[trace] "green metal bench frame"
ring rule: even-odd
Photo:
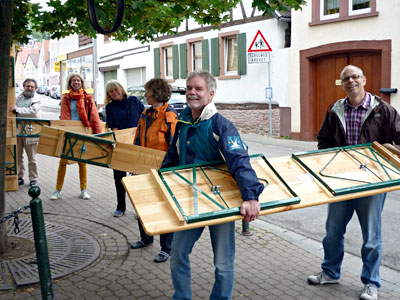
[[[292,154],[292,158],[297,162],[325,187],[332,195],[337,196],[347,194],[394,186],[400,184],[400,179],[392,179],[388,171],[389,170],[397,174],[400,174],[400,169],[383,156],[372,147],[372,143],[332,148]],[[380,180],[380,182],[368,182],[359,180],[355,178],[346,178],[338,176],[330,175],[324,172],[328,165],[332,163],[339,153],[343,153],[343,152],[349,155],[353,159],[354,163],[358,165],[360,169],[370,172]],[[310,168],[302,159],[302,157],[309,156],[321,153],[328,153],[330,152],[334,153],[332,157],[326,165],[317,173]],[[390,180],[384,180],[376,175],[373,171],[368,168],[367,164],[363,164],[354,154],[358,154],[379,165],[386,174]],[[359,182],[360,185],[351,187],[336,189],[329,185],[323,178],[324,177]],[[366,148],[370,151],[371,156],[366,155],[358,150],[362,148]],[[390,167],[383,165],[381,161],[384,161],[390,165]]]
[[[215,166],[218,165],[225,164],[225,161],[211,161],[213,162],[199,163],[179,166],[159,169],[158,173],[163,183],[173,200],[178,209],[187,223],[192,223],[215,219],[225,217],[232,216],[240,214],[240,207],[229,207],[218,190],[220,189],[212,183],[206,173],[207,169],[217,170],[223,172],[229,172],[229,171]],[[167,172],[171,172],[177,176],[188,185],[192,186],[193,190],[193,198],[194,212],[191,216],[186,214],[167,182],[162,174]],[[269,202],[260,203],[261,210],[271,209],[277,207],[290,205],[299,203],[300,199],[277,172],[264,156],[265,155],[260,154],[250,156],[250,158],[261,158],[277,177],[287,190],[293,197]],[[219,203],[204,192],[196,184],[196,173],[199,169],[206,177],[211,185],[210,189],[216,197],[220,198],[224,205]],[[198,214],[198,200],[197,193],[200,193],[217,206],[220,210]],[[193,175],[193,182],[182,176],[178,171],[192,169]],[[258,179],[266,183],[265,188],[266,190],[270,182],[263,178]]]

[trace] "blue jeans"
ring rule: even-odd
[[[354,211],[356,211],[362,231],[363,239],[361,254],[363,265],[361,276],[361,281],[365,284],[372,284],[377,288],[381,287],[379,270],[381,262],[382,254],[381,214],[383,209],[386,196],[386,193],[375,195],[334,203],[328,204],[328,216],[326,222],[326,234],[323,240],[324,254],[324,259],[322,265],[322,269],[326,274],[335,279],[339,279],[341,274],[341,268],[344,252],[344,235],[346,231],[346,227],[353,215]]]
[[[214,256],[215,276],[215,280],[210,299],[220,300],[225,299],[231,299],[233,289],[234,277],[235,236],[234,233],[234,222],[227,223],[209,226],[211,240]],[[173,284],[175,291],[173,298],[175,300],[185,300],[192,299],[191,282],[191,275],[189,255],[192,251],[193,246],[200,237],[204,229],[204,227],[174,233],[172,244],[171,258],[170,265]]]

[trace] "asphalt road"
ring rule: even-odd
[[[264,216],[260,219],[315,240],[321,241],[325,233],[325,224],[327,205],[322,205],[313,207]],[[385,205],[382,218],[383,242],[383,257],[382,264],[387,267],[400,271],[400,191],[395,191],[387,194]],[[249,146],[249,151],[251,154],[262,153],[268,158],[286,156],[292,155],[292,153],[316,149],[316,143],[304,143],[300,146],[295,142],[285,141],[284,145],[270,145],[261,140],[258,142],[253,141],[249,142],[244,134],[243,138]],[[355,255],[360,256],[362,241],[361,231],[359,225],[357,215],[355,214],[347,227],[347,231],[345,237],[345,251]]]
[[[60,111],[60,100],[58,99],[54,99],[48,96],[37,94],[40,98],[42,100],[41,117],[42,119],[53,120],[57,120],[59,119]]]

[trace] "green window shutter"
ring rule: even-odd
[[[182,43],[181,45],[180,43],[180,74],[182,79],[188,78],[187,77],[188,70],[187,61],[187,45],[186,43]]]
[[[219,48],[219,38],[214,38],[212,39],[211,40],[211,73],[215,76],[219,76],[220,74],[220,67]]]
[[[160,48],[154,48],[154,78],[159,78],[161,77],[160,62]]]
[[[179,77],[179,50],[178,45],[173,45],[173,77],[174,79],[178,79]]]
[[[246,55],[246,33],[241,33],[237,35],[238,45],[238,74],[241,75],[247,74],[246,73],[247,66]]]
[[[211,70],[209,68],[209,60],[210,62],[209,53],[209,41],[207,40],[202,40],[202,69],[207,71]]]

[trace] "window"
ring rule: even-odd
[[[220,33],[217,38],[211,40],[211,68],[212,74],[220,79],[239,79],[241,75],[245,75],[247,67],[246,52],[247,54],[246,41],[246,33],[239,33],[239,31],[234,31],[232,32]]]
[[[186,72],[191,72],[197,70],[208,70],[208,51],[209,53],[208,44],[208,40],[203,40],[203,37],[199,37],[195,38],[186,40],[185,52],[187,48],[187,56],[185,57],[181,55],[181,59],[186,59],[187,62],[186,67]],[[182,66],[184,63],[182,60]]]
[[[349,15],[354,15],[359,14],[368,13],[371,11],[370,4],[371,6],[370,0],[349,0]]]
[[[344,21],[358,18],[362,18],[376,16],[379,14],[376,10],[376,0],[312,0],[312,20],[309,24],[310,26],[333,22]]]
[[[160,45],[160,48],[154,48],[154,77],[156,78],[160,77],[166,79],[171,82],[179,77],[179,45],[175,45],[171,42],[166,44]]]
[[[164,53],[164,57],[165,77],[172,77],[173,75],[173,61],[172,50],[172,46],[170,47],[163,48]]]
[[[339,17],[339,0],[321,0],[320,9],[321,12],[320,13],[321,19],[325,20],[326,19],[330,19]]]
[[[191,43],[191,48],[192,66],[192,70],[194,71],[202,69],[202,44],[200,40],[199,42]]]
[[[146,81],[146,67],[140,67],[136,68],[128,69],[126,71],[126,77],[127,87],[132,87],[144,85],[144,84]]]
[[[226,74],[233,73],[237,74],[238,68],[238,49],[237,38],[238,37],[234,36],[233,37],[229,37],[225,38],[225,65],[226,67],[225,72]]]

